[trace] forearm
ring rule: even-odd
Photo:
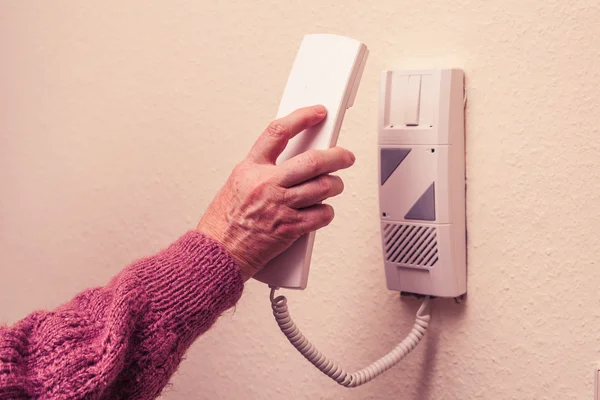
[[[36,312],[10,328],[0,328],[0,398],[107,398],[148,399],[157,397],[179,364],[184,353],[196,338],[210,327],[221,313],[235,304],[241,295],[243,283],[239,269],[232,258],[219,245],[195,232],[189,232],[171,246],[155,255],[135,262],[118,275],[105,287],[86,291],[53,312]]]

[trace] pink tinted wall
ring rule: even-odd
[[[250,281],[240,304],[193,347],[163,399],[317,399],[591,399],[594,366],[600,359],[599,268],[600,185],[598,181],[600,54],[597,50],[600,10],[592,0],[573,3],[506,0],[501,2],[327,1],[282,2],[272,0],[229,2],[32,2],[4,1],[0,5],[0,320],[10,324],[35,309],[54,307],[88,286],[101,285],[131,260],[159,249],[194,224],[233,166],[245,153],[275,111],[299,41],[306,32],[332,32],[360,38],[372,51],[357,100],[346,120],[339,143],[357,154],[357,166],[344,174],[346,194],[332,202],[338,211],[334,224],[318,234],[308,290],[289,294],[292,310],[299,325],[321,349],[350,369],[357,369],[390,349],[409,330],[417,304],[385,289],[378,230],[376,143],[378,73],[385,68],[455,66],[466,69],[469,98],[467,131],[469,258],[469,298],[464,306],[442,303],[435,307],[431,333],[404,363],[369,385],[353,390],[342,389],[316,371],[289,346],[272,320],[266,286]]]

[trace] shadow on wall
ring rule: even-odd
[[[435,371],[438,348],[439,336],[439,329],[429,329],[422,344],[426,347],[423,360],[417,387],[417,395],[416,400],[433,400],[430,396],[430,386],[433,379],[433,371]],[[436,317],[444,314],[444,319],[449,319],[453,320],[462,318],[465,313],[466,301],[466,295],[459,305],[454,299],[439,298],[432,301],[432,323],[435,324]]]
[[[418,396],[415,400],[430,400],[430,387],[429,383],[431,380],[432,371],[435,369],[435,365],[438,347],[438,331],[433,331],[428,333],[426,342],[424,344],[426,345],[426,349],[424,357],[424,361],[421,368],[419,383],[417,390]]]

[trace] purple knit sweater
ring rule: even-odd
[[[43,311],[35,312],[11,327],[0,327],[0,399],[152,399],[157,397],[178,366],[185,352],[196,338],[207,330],[224,311],[234,305],[241,296],[243,281],[239,268],[232,258],[220,245],[191,230],[166,249],[153,256],[136,261],[111,280],[107,286],[85,291],[66,304],[51,312]]]

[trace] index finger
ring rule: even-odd
[[[325,117],[327,112],[324,106],[320,105],[301,108],[282,118],[276,120],[271,123],[260,136],[255,143],[250,151],[249,156],[257,162],[266,163],[275,163],[278,157],[283,151],[291,138],[304,130],[313,126],[321,122]]]

